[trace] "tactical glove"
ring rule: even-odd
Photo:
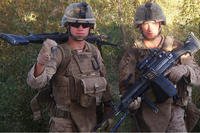
[[[51,54],[51,48],[57,46],[57,43],[54,41],[50,39],[48,39],[44,41],[43,44],[43,45],[39,53],[37,58],[37,62],[40,64],[45,65],[49,62]]]
[[[175,66],[168,70],[165,74],[165,75],[169,77],[169,78],[173,83],[177,83],[183,76],[188,77],[190,73],[188,67],[187,69],[187,65],[177,65],[179,66]]]
[[[136,109],[140,108],[141,102],[141,97],[138,97],[130,103],[129,108],[131,111],[138,110]]]

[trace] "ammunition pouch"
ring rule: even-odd
[[[89,107],[94,100],[98,106],[100,104],[103,93],[106,89],[107,83],[105,78],[96,75],[94,76],[82,76],[78,77],[74,76],[75,77],[70,77],[60,76],[56,78],[54,83],[53,84],[53,93],[54,99],[56,102],[57,109],[58,108],[62,110],[66,110],[69,106],[71,103],[71,101],[77,101],[81,106],[85,107]]]
[[[106,89],[107,83],[105,78],[103,77],[88,77],[80,79],[80,83],[83,89],[83,92],[80,97],[80,105],[84,107],[88,107],[92,104],[94,100],[96,101],[96,105],[100,105],[102,97],[104,91],[106,91]]]

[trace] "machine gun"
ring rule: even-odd
[[[10,34],[0,33],[0,38],[4,40],[10,44],[11,45],[17,46],[18,45],[28,45],[29,43],[33,43],[40,44],[45,40],[48,38],[49,39],[51,39],[57,42],[58,43],[63,43],[67,41],[68,39],[68,35],[67,33],[63,33],[55,32],[56,33],[51,33],[35,34],[31,34],[27,36],[22,35],[18,35]],[[95,43],[98,47],[104,45],[114,46],[116,47],[118,45],[110,43],[106,41],[105,41],[108,37],[104,35],[97,35],[91,34],[86,38],[86,42],[87,41],[91,43]]]
[[[160,51],[162,50],[155,49],[151,51],[150,55],[138,64],[137,67],[141,72],[142,74],[138,80],[133,84],[127,87],[127,91],[125,93],[121,98],[121,99],[120,103],[116,106],[114,107],[114,111],[110,113],[110,115],[106,118],[100,124],[96,126],[94,130],[96,130],[102,126],[100,125],[104,123],[110,118],[116,118],[118,115],[120,118],[116,123],[111,130],[111,132],[115,132],[124,120],[129,113],[129,108],[128,110],[129,105],[132,101],[138,97],[141,97],[144,102],[155,112],[159,111],[155,104],[144,96],[144,93],[149,89],[148,85],[152,82],[158,85],[163,92],[169,97],[174,97],[174,99],[177,95],[177,91],[174,87],[174,86],[168,79],[164,77],[164,73],[175,64],[175,62],[179,59],[181,55],[188,53],[193,54],[197,52],[200,48],[200,44],[199,40],[195,37],[193,33],[191,33],[188,37],[184,44],[181,48],[174,50],[170,52]]]

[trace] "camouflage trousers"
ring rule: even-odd
[[[77,130],[75,125],[71,119],[61,118],[56,117],[52,117],[50,120],[50,127],[49,131],[52,132],[76,132]]]
[[[172,110],[171,119],[169,124],[167,128],[167,131],[165,132],[187,132],[186,125],[184,120],[185,110],[179,106],[172,106]]]

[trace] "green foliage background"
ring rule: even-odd
[[[39,122],[35,122],[32,120],[32,116],[29,104],[31,99],[34,95],[35,91],[29,88],[26,83],[27,74],[32,64],[34,64],[41,45],[37,44],[31,44],[27,46],[11,46],[0,39],[0,54],[1,52],[0,61],[0,131],[8,132],[9,131],[47,131],[48,118],[45,119]],[[145,0],[86,0],[93,8],[97,21],[97,25],[94,31],[97,34],[106,34],[110,36],[109,42],[119,44],[120,49],[104,46],[102,54],[107,68],[108,78],[113,90],[113,94],[116,100],[118,99],[118,64],[125,48],[132,44],[133,41],[138,35],[137,29],[133,26],[133,15],[137,6],[145,2]],[[53,32],[57,31],[62,32],[66,31],[60,25],[60,21],[66,6],[70,3],[75,2],[80,2],[77,0],[0,0],[0,32],[26,35],[30,33],[36,33]],[[163,27],[163,34],[173,35],[180,40],[184,40],[188,33],[192,31],[200,39],[200,0],[157,0],[156,2],[161,5],[167,18],[167,26]],[[131,126],[133,125],[133,121],[127,119],[120,129],[122,131],[131,131]],[[200,103],[199,88],[194,88],[194,101],[200,108]],[[200,122],[194,130],[195,131],[200,131]],[[200,52],[196,56],[197,61],[200,63]]]

